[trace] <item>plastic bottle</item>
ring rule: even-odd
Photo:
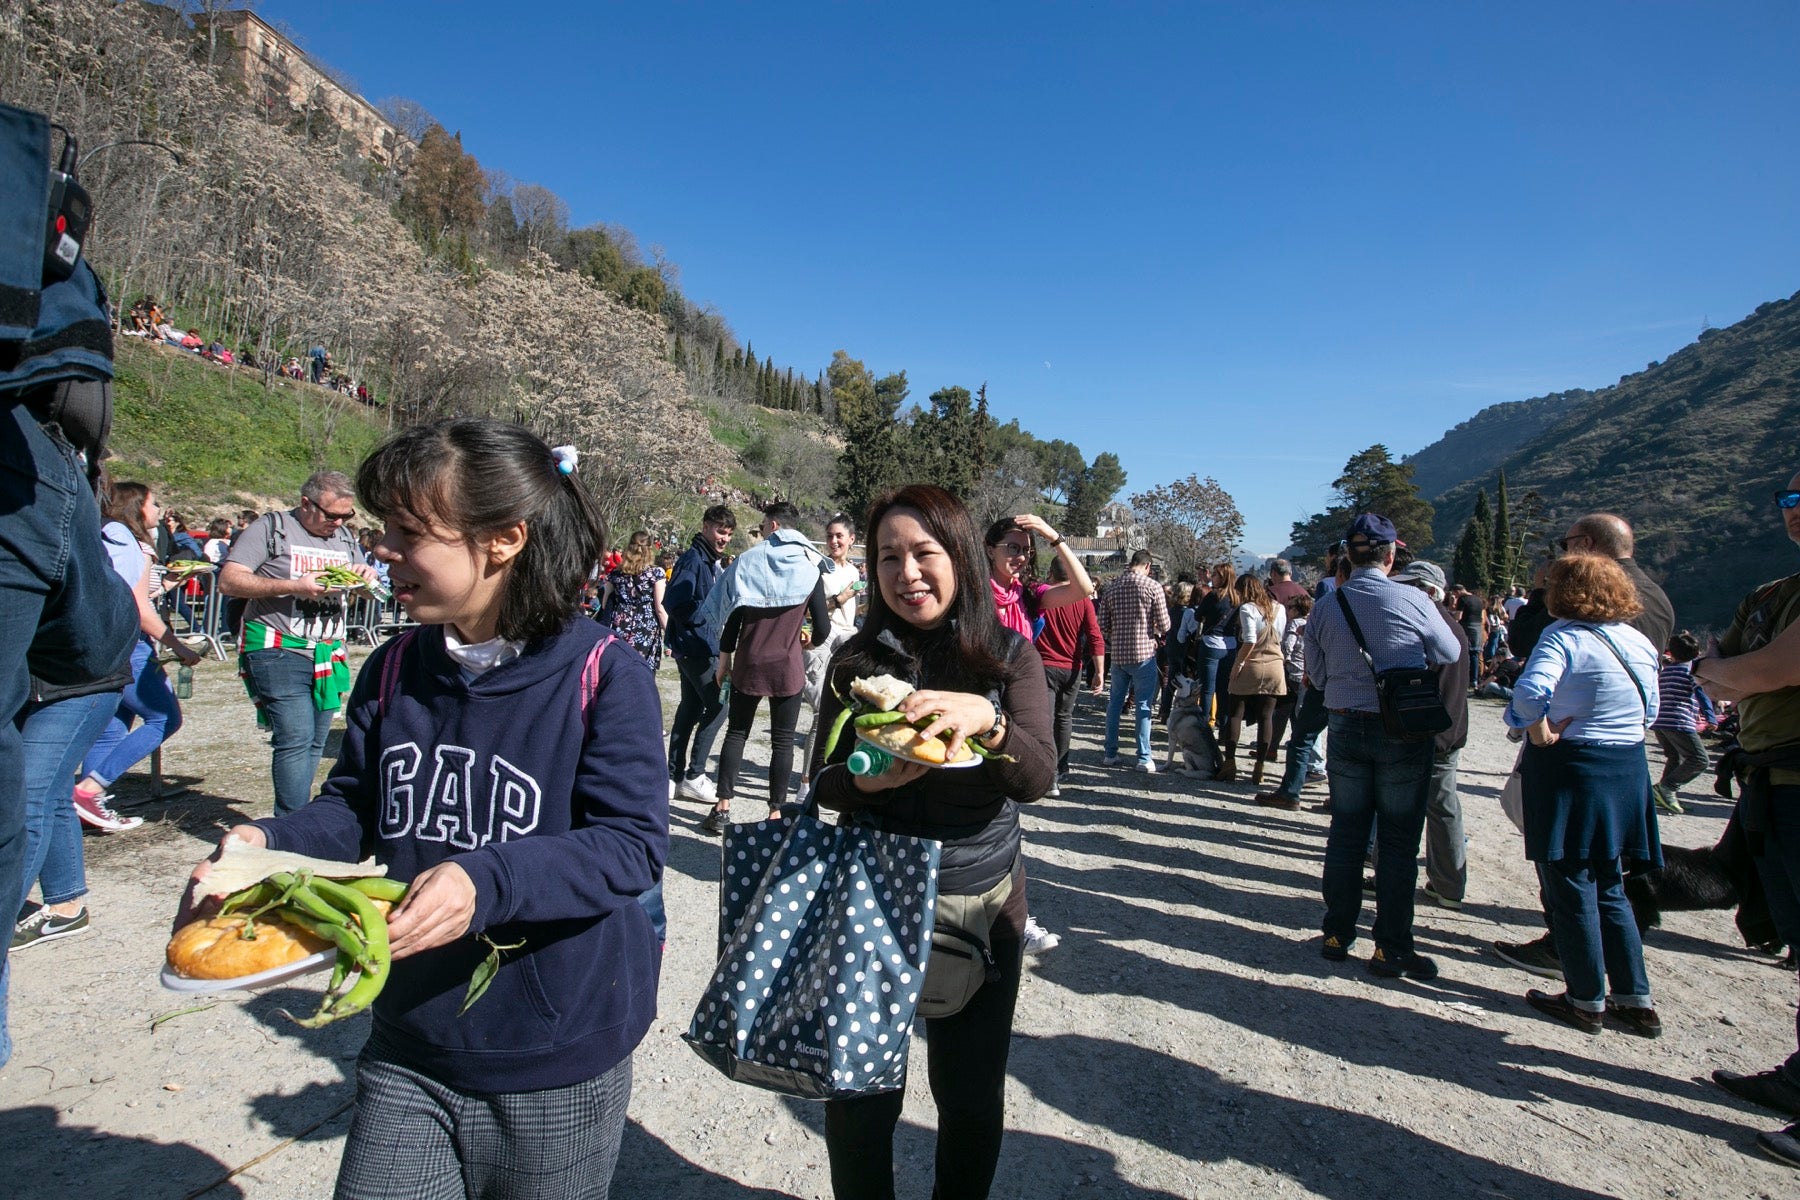
[[[176,698],[185,700],[192,698],[194,672],[192,667],[184,664],[177,671],[175,690]]]
[[[853,775],[864,776],[873,776],[883,774],[894,762],[893,756],[877,748],[862,744],[852,751],[847,760],[847,767]]]

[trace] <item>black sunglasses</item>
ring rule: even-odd
[[[1786,510],[1800,506],[1800,491],[1787,490],[1775,493],[1775,502],[1780,509]]]
[[[341,522],[348,522],[356,516],[354,507],[345,512],[339,513],[330,511],[326,509],[316,501],[308,499],[307,502],[326,519]]]

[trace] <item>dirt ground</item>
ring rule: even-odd
[[[1329,965],[1318,956],[1319,876],[1326,816],[1256,809],[1250,787],[1110,771],[1099,767],[1100,709],[1088,700],[1077,720],[1076,783],[1026,816],[1031,910],[1064,944],[1028,965],[1012,1051],[1007,1134],[996,1197],[1235,1197],[1253,1191],[1348,1200],[1389,1191],[1416,1197],[1774,1197],[1795,1195],[1800,1178],[1756,1152],[1752,1135],[1781,1121],[1730,1098],[1706,1079],[1714,1067],[1762,1070],[1793,1049],[1796,978],[1740,946],[1729,913],[1677,914],[1648,938],[1648,974],[1669,1031],[1656,1043],[1610,1032],[1595,1040],[1535,1015],[1521,999],[1534,980],[1493,958],[1489,942],[1533,936],[1539,927],[1533,876],[1494,798],[1511,759],[1495,705],[1479,704],[1461,775],[1470,846],[1470,902],[1456,912],[1419,904],[1420,949],[1438,958],[1444,977],[1432,984],[1379,982],[1357,961]],[[136,833],[86,838],[93,931],[13,957],[13,1061],[0,1075],[0,1142],[9,1148],[3,1194],[47,1200],[123,1197],[304,1198],[328,1195],[347,1122],[362,1020],[307,1032],[281,1015],[313,1005],[322,975],[257,995],[236,993],[152,1028],[154,1018],[195,1003],[157,984],[168,919],[187,871],[229,822],[271,811],[267,753],[230,665],[208,661],[164,765],[188,792],[138,809],[150,822]],[[677,800],[667,882],[670,935],[658,1021],[635,1057],[636,1083],[614,1194],[724,1200],[830,1194],[820,1107],[728,1083],[678,1041],[713,962],[719,842],[696,833],[702,806]],[[913,1073],[897,1153],[901,1196],[928,1195],[934,1121],[921,1062]],[[1663,825],[1666,844],[1695,846],[1715,841],[1728,810],[1708,796]],[[126,801],[149,792],[137,774],[120,785]]]

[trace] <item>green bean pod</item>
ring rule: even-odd
[[[373,899],[385,901],[391,904],[398,903],[404,898],[409,885],[400,881],[384,877],[366,877],[343,881],[345,886],[360,892]]]
[[[905,721],[904,714],[897,710],[869,712],[854,718],[854,726],[859,729],[868,729],[881,727],[898,723]]]
[[[359,967],[368,959],[368,947],[350,925],[337,925],[316,921],[291,909],[283,909],[278,912],[280,919],[317,937],[332,942],[338,948],[340,966],[347,957],[351,965]],[[334,971],[333,991],[343,981]]]
[[[844,726],[851,716],[852,709],[846,704],[840,711],[830,726],[824,745],[823,754],[823,759],[829,759],[838,741]]]
[[[356,984],[333,1004],[323,1005],[317,1015],[297,1022],[304,1027],[313,1028],[359,1013],[369,1006],[385,984],[390,963],[387,921],[362,891],[329,880],[315,879],[311,885],[319,898],[353,918],[359,926],[368,954],[368,959]]]
[[[252,906],[259,906],[267,903],[280,895],[280,889],[265,881],[229,895],[223,902],[219,912],[219,916],[228,916],[240,909]]]

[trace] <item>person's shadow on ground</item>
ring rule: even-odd
[[[52,1105],[40,1104],[0,1111],[0,1142],[10,1150],[4,1193],[34,1200],[117,1200],[152,1195],[185,1196],[228,1174],[231,1167],[190,1144],[123,1136],[65,1119]],[[235,1183],[224,1181],[206,1191],[208,1200],[225,1200],[246,1195]]]

